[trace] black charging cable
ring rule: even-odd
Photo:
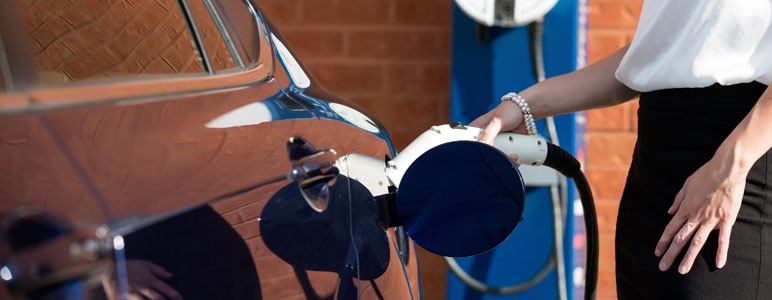
[[[543,165],[553,169],[573,180],[579,193],[580,200],[584,213],[584,220],[586,231],[586,262],[584,299],[591,300],[596,299],[596,293],[598,277],[599,246],[597,217],[593,197],[590,186],[581,168],[580,162],[564,149],[554,144],[547,142],[547,154]],[[461,268],[453,258],[445,258],[451,271],[463,282],[468,286],[481,292],[500,295],[505,295],[519,292],[530,288],[536,285],[548,274],[555,259],[553,250],[553,255],[550,259],[550,264],[544,266],[536,276],[524,283],[513,286],[503,287],[496,287],[485,284],[472,277]],[[398,222],[398,220],[391,221]]]
[[[548,147],[547,156],[543,164],[545,166],[551,167],[565,176],[573,180],[578,191],[584,214],[584,220],[586,231],[586,255],[585,290],[584,298],[592,300],[596,299],[596,293],[598,277],[599,251],[598,229],[597,216],[593,197],[590,186],[584,174],[581,169],[581,165],[578,160],[565,150],[549,142]]]

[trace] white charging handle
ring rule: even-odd
[[[356,180],[365,186],[370,191],[372,195],[380,195],[388,193],[388,189],[389,181],[384,171],[386,167],[383,160],[366,155],[357,153],[352,153],[339,158],[336,164],[341,173],[354,180]]]
[[[442,144],[454,141],[477,141],[483,129],[473,127],[444,125],[434,126],[422,134],[411,143],[391,161],[387,162],[386,175],[392,184],[398,187],[404,173],[411,164],[421,155],[432,148]],[[528,165],[537,166],[542,165],[547,155],[547,142],[543,138],[536,136],[530,136],[508,133],[500,133],[494,140],[493,146],[507,154],[516,153],[519,158],[518,163]]]

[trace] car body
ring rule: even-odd
[[[331,299],[420,299],[420,286],[415,246],[400,227],[387,228],[378,223],[378,213],[371,187],[364,187],[351,173],[353,162],[342,168],[329,187],[329,208],[315,211],[291,177],[294,161],[288,141],[300,138],[315,150],[328,149],[339,159],[353,153],[385,161],[396,154],[384,126],[351,103],[329,93],[314,80],[252,0],[129,0],[33,1],[19,0],[0,3],[0,216],[0,274],[0,298],[53,299],[142,297],[176,299]]]

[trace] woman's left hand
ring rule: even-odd
[[[716,266],[721,269],[726,263],[731,231],[740,209],[745,186],[747,172],[733,164],[731,159],[725,159],[719,155],[710,160],[687,179],[675,199],[673,204],[668,211],[673,217],[665,229],[655,249],[655,255],[661,258],[659,269],[665,271],[670,268],[678,254],[688,245],[688,249],[678,268],[679,273],[686,274],[691,268],[699,252],[705,243],[711,231],[719,229],[718,246],[716,257]]]

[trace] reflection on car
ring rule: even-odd
[[[57,1],[13,0],[0,2],[0,237],[0,299],[411,299],[420,298],[416,249],[401,227],[387,228],[380,223],[373,191],[388,193],[388,183],[365,186],[350,172],[355,160],[348,155],[383,160],[396,154],[387,132],[379,122],[348,102],[329,93],[314,80],[253,0],[103,0]],[[301,140],[314,147],[299,160],[288,152],[288,144]],[[347,161],[346,168],[325,164],[328,160]]]

